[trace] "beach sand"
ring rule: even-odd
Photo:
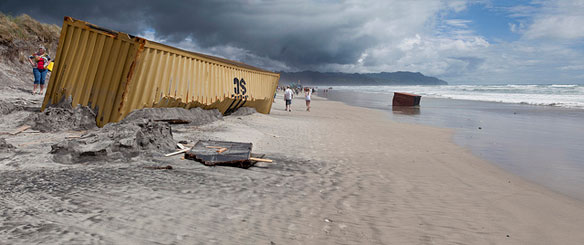
[[[452,143],[452,130],[390,121],[382,111],[346,105],[314,96],[311,111],[306,113],[303,98],[294,99],[292,112],[285,112],[282,98],[279,94],[270,115],[256,114],[229,117],[203,126],[173,126],[174,140],[210,139],[249,142],[254,144],[253,152],[266,154],[274,163],[261,163],[249,169],[226,167],[210,167],[175,156],[140,159],[126,163],[60,164],[52,162],[48,153],[50,145],[34,148],[37,154],[23,147],[21,154],[0,159],[0,243],[19,244],[43,243],[52,244],[112,243],[117,244],[409,244],[581,244],[584,240],[584,203],[564,196],[505,172],[494,165],[472,155],[470,151]],[[173,170],[149,170],[143,165],[173,165]],[[8,137],[7,142],[16,145],[30,136]]]

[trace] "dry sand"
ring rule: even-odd
[[[249,169],[226,167],[208,167],[179,157],[139,156],[126,161],[67,164],[55,163],[49,153],[52,145],[77,132],[43,133],[26,133],[3,137],[17,149],[0,154],[0,244],[80,244],[91,243],[120,244],[468,244],[581,244],[584,240],[584,204],[513,176],[474,156],[467,150],[452,143],[450,130],[398,123],[388,120],[383,112],[349,106],[315,97],[312,103],[312,112],[305,112],[302,99],[294,99],[293,112],[285,112],[280,94],[270,115],[257,114],[228,116],[206,125],[172,125],[173,139],[194,142],[200,139],[209,139],[253,142],[255,153],[263,153],[275,163],[262,163]],[[1,117],[0,132],[16,128],[20,119],[33,112],[19,111]],[[151,170],[143,166],[172,165],[174,170]]]

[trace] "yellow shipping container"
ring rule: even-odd
[[[96,124],[101,127],[110,122],[118,122],[135,109],[158,107],[181,107],[185,108],[200,107],[206,109],[217,109],[224,114],[228,114],[243,106],[255,108],[258,112],[268,114],[270,111],[280,75],[238,62],[179,49],[120,32],[112,31],[65,16],[54,65],[43,104],[42,111],[50,104],[56,104],[70,97],[73,106],[78,105],[89,106],[97,112]]]

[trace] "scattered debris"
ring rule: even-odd
[[[144,168],[148,169],[159,170],[171,170],[174,168],[170,165],[166,165],[168,166],[145,166]]]
[[[226,152],[224,151],[228,150],[228,148],[219,146],[206,146],[206,148],[217,149],[216,152],[220,154],[221,153]]]
[[[161,119],[159,120],[153,120],[156,121],[168,122],[170,124],[188,124],[192,122],[188,120],[178,119]]]
[[[181,149],[181,150],[166,154],[165,153],[165,157],[167,157],[177,155],[183,153],[184,153],[190,150],[192,148],[184,148],[186,149]]]
[[[272,163],[273,161],[274,160],[268,159],[259,158],[253,157],[248,158],[252,161],[261,162],[265,162]]]
[[[206,141],[199,141],[189,150],[185,154],[186,159],[194,160],[202,163],[208,166],[215,166],[219,165],[226,166],[234,166],[244,168],[248,168],[254,165],[255,163],[260,161],[265,162],[272,162],[268,159],[262,159],[263,155],[260,156],[252,155],[251,151],[252,149],[252,143],[233,142],[225,141],[213,141],[210,140]]]
[[[53,132],[69,130],[87,130],[96,128],[96,114],[92,109],[86,106],[82,106],[78,105],[77,107],[73,108],[70,100],[64,100],[64,101],[55,105],[48,107],[44,111],[32,114],[24,120],[25,124],[33,126],[31,128],[43,132]]]
[[[0,152],[8,152],[13,150],[14,148],[15,150],[15,146],[9,143],[8,144],[4,138],[0,138]]]
[[[31,128],[32,127],[28,125],[24,125],[18,128],[14,131],[9,134],[13,135],[16,135],[26,130]]]
[[[10,114],[12,112],[20,109],[22,107],[16,103],[11,102],[7,101],[0,100],[0,115]]]
[[[18,145],[18,147],[22,147],[30,145],[43,144],[47,142],[53,141],[55,138],[55,136],[44,136],[46,137],[29,142],[22,143]]]
[[[198,161],[208,166],[212,166],[222,164],[240,164],[249,161],[252,148],[252,143],[246,143],[222,141],[212,141],[198,141],[192,149],[185,153],[185,158]],[[217,154],[217,147],[221,147],[229,149],[225,154]]]
[[[78,138],[68,139],[53,145],[50,153],[53,154],[53,158],[56,162],[65,163],[80,163],[96,161],[107,161],[126,160],[140,155],[153,154],[160,154],[174,149],[176,144],[172,137],[171,127],[168,123],[148,121],[125,123],[114,123],[108,124],[100,129],[84,135]]]

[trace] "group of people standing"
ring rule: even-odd
[[[291,112],[291,108],[292,100],[294,97],[295,92],[289,87],[288,85],[284,91],[284,98],[286,107],[285,111]],[[311,96],[315,89],[305,88],[304,88],[306,107],[306,111],[310,111]],[[295,93],[298,94],[298,92]]]

